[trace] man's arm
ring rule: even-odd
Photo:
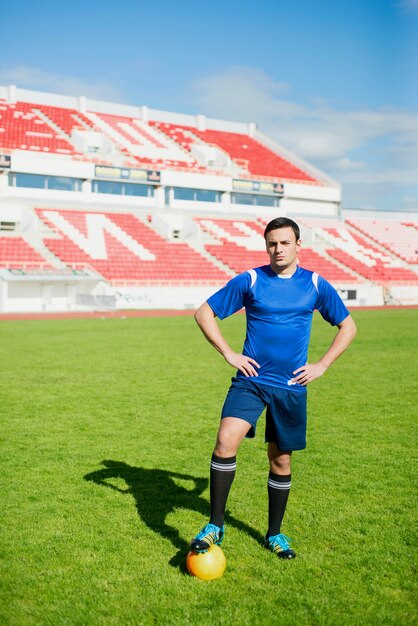
[[[348,316],[342,323],[338,325],[338,331],[329,349],[318,362],[311,364],[307,364],[299,368],[292,373],[296,376],[292,381],[305,386],[317,378],[323,375],[325,372],[348,347],[356,335],[356,326],[351,316]]]
[[[258,363],[253,359],[233,351],[230,347],[221,333],[215,318],[215,314],[206,301],[195,313],[195,319],[202,332],[208,341],[225,359],[230,365],[239,370],[246,376],[258,376],[256,369],[260,367]]]

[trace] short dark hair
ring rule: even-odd
[[[266,227],[264,231],[264,238],[266,239],[267,234],[272,230],[278,229],[286,227],[291,227],[295,235],[297,242],[300,238],[300,229],[298,225],[294,221],[289,218],[283,217],[278,217],[269,222]]]

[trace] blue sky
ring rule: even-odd
[[[11,84],[30,89],[91,97],[159,109],[243,121],[256,121],[258,129],[342,182],[344,207],[367,208],[389,210],[418,209],[418,0],[210,0],[164,0],[154,3],[139,0],[116,3],[105,0],[75,0],[71,2],[15,0],[4,4],[0,21],[1,58],[0,84]]]

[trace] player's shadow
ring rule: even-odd
[[[177,509],[187,509],[201,513],[204,517],[209,518],[210,511],[209,502],[200,495],[208,487],[208,479],[164,470],[131,466],[121,461],[102,460],[103,468],[85,475],[84,479],[106,487],[122,494],[129,494],[133,496],[138,514],[141,519],[151,530],[172,542],[177,552],[170,561],[170,565],[184,569],[185,557],[189,549],[189,541],[191,537],[186,538],[181,537],[178,529],[166,523],[167,516]],[[246,524],[227,513],[225,517],[225,523],[249,535],[258,542],[262,542],[262,535]],[[126,483],[126,489],[112,482],[120,478]],[[193,528],[192,533],[199,529]]]

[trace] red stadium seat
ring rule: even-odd
[[[195,279],[201,281],[225,282],[231,277],[185,243],[168,241],[159,235],[150,227],[131,214],[117,213],[91,213],[83,211],[37,209],[38,216],[61,237],[44,239],[45,245],[60,259],[70,266],[75,265],[89,266],[109,281],[142,281],[147,280],[165,282]]]
[[[263,236],[264,228],[260,221],[213,219],[195,218],[201,228],[211,235],[218,242],[205,245],[206,249],[216,258],[238,274],[252,267],[268,264],[268,258],[264,247]],[[303,247],[298,254],[300,265],[317,272],[331,282],[356,282],[360,279],[348,269],[344,269],[309,247]]]
[[[240,165],[247,165],[249,173],[256,177],[269,177],[317,184],[317,180],[287,160],[281,157],[259,142],[247,135],[216,130],[199,131],[195,128],[158,122],[149,123],[156,126],[184,148],[189,150],[192,143],[203,142],[210,145],[215,145],[225,152]]]
[[[23,237],[15,235],[2,236],[0,238],[0,268],[15,269],[52,269],[52,267],[33,247],[29,245]]]

